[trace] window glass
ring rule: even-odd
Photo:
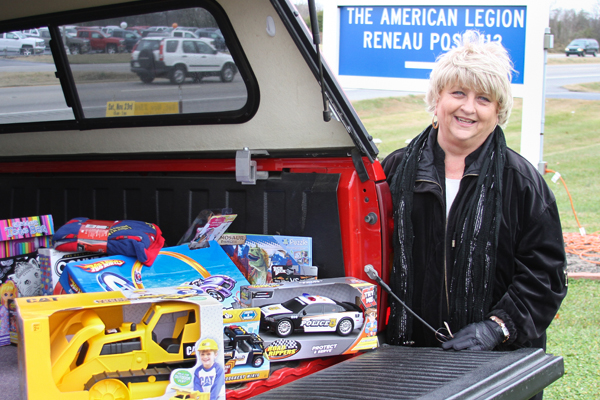
[[[127,44],[124,38],[103,37],[96,42],[92,37],[90,55],[86,55],[87,60],[77,63],[70,58],[70,63],[85,118],[110,118],[128,116],[199,113],[238,110],[247,103],[247,89],[226,46],[222,51],[205,58],[191,58],[185,54],[196,54],[198,51],[193,41],[185,40],[180,46],[177,39],[172,45],[171,33],[176,26],[186,26],[197,28],[217,28],[217,21],[206,9],[197,7],[164,12],[134,15],[129,17],[92,21],[84,24],[88,26],[114,26],[142,28],[140,41],[131,45],[131,53],[127,52]],[[213,44],[206,45],[215,48]]]
[[[197,49],[193,41],[184,41],[182,46],[184,54],[185,53],[198,53]]]
[[[5,57],[0,59],[0,124],[74,120],[78,108],[83,119],[154,116],[168,114],[205,114],[243,110],[248,101],[248,89],[224,40],[207,40],[202,45],[202,51],[207,57],[189,57],[199,51],[193,39],[187,39],[185,45],[180,45],[184,38],[172,38],[171,33],[176,26],[185,26],[194,31],[200,29],[219,29],[217,20],[205,7],[188,8],[125,16],[93,21],[83,20],[58,27],[75,89],[74,108],[68,107],[59,79],[55,77],[56,67],[53,60],[59,56],[52,54],[48,45],[53,27],[38,29],[42,37],[26,37],[19,32],[7,32],[0,34],[0,52],[4,49]],[[118,32],[119,27],[126,30],[113,37],[101,32]]]
[[[172,53],[176,51],[179,43],[178,41],[170,40],[166,42],[166,50],[168,53]]]
[[[0,124],[65,120],[74,119],[73,112],[66,104],[59,80],[55,77],[56,69],[55,64],[44,39],[39,37],[26,37],[17,32],[0,33],[0,98]]]

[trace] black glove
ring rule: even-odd
[[[475,350],[479,351],[486,350],[491,350],[503,341],[505,337],[502,329],[499,324],[491,320],[485,320],[481,322],[469,324],[454,335],[452,339],[441,344],[444,350],[452,349],[457,350]]]

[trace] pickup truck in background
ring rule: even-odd
[[[73,55],[82,54],[89,52],[91,48],[90,45],[90,41],[87,39],[80,38],[70,33],[66,33],[66,29],[63,38],[64,45],[69,49],[69,53]],[[50,47],[49,43],[51,38],[50,31],[46,28],[40,28],[39,31],[40,36],[45,42],[46,47],[49,49]]]
[[[363,269],[370,264],[384,281],[390,281],[393,227],[390,191],[378,158],[378,149],[333,74],[321,57],[302,16],[290,0],[149,0],[142,2],[123,0],[53,1],[36,8],[17,2],[0,15],[0,31],[41,25],[57,32],[61,26],[85,24],[103,26],[125,21],[128,25],[169,26],[218,26],[237,72],[226,85],[214,76],[145,85],[127,65],[128,78],[117,82],[108,80],[114,64],[69,65],[65,50],[53,45],[58,94],[67,106],[57,107],[55,101],[40,105],[32,99],[26,111],[5,118],[0,104],[0,219],[52,213],[56,227],[80,216],[103,220],[132,219],[155,223],[161,228],[167,246],[175,245],[201,210],[229,208],[237,215],[228,232],[312,237],[313,264],[317,266],[319,278],[352,277],[372,282]],[[411,390],[423,397],[476,399],[491,398],[528,399],[564,374],[562,358],[544,353],[541,349],[523,349],[513,352],[459,352],[383,345],[378,349],[349,359],[315,359],[290,373],[273,373],[268,382],[228,390],[227,398],[309,398],[325,384],[327,399],[365,399],[365,389],[372,398],[398,398]],[[180,38],[149,41],[147,60],[157,61],[175,54],[189,60],[191,53],[178,53]],[[385,330],[388,298],[382,290],[377,292],[378,330]],[[75,81],[71,67],[95,71],[89,81]],[[131,55],[134,62],[141,55],[142,41]],[[110,52],[107,43],[97,46],[92,39],[92,48]],[[78,38],[84,33],[101,32],[88,28],[78,30]]]
[[[0,34],[0,53],[15,53],[27,56],[34,54],[40,54],[44,52],[46,46],[43,39],[32,37],[28,37],[19,32],[5,32]]]
[[[96,51],[104,52],[108,54],[120,53],[126,51],[126,43],[124,39],[108,36],[99,30],[91,29],[85,29],[77,29],[77,37],[81,39],[85,39],[90,41],[91,50]]]

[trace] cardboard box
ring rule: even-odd
[[[103,257],[107,257],[105,253],[79,252],[63,252],[50,248],[40,248],[38,251],[38,259],[40,266],[42,277],[42,294],[45,295],[59,294],[54,292],[65,266],[65,265],[71,262],[81,261]]]
[[[247,308],[241,309],[224,310],[223,315],[224,331],[223,335],[225,358],[225,383],[235,383],[265,379],[269,378],[270,368],[270,362],[266,352],[263,339],[259,336],[260,320],[261,312],[259,308]]]
[[[306,279],[317,278],[317,267],[312,265],[312,237],[301,237],[270,235],[224,234],[218,242],[251,284],[263,284],[273,282],[273,275],[294,275],[299,279]]]
[[[209,296],[180,296],[176,287],[123,292],[117,291],[16,299],[19,321],[20,344],[18,350],[23,398],[44,399],[134,398],[143,399],[170,399],[178,393],[198,391],[196,384],[204,383],[203,389],[209,389],[214,382],[219,400],[225,400],[222,339],[223,323],[221,304]],[[209,369],[217,372],[215,379],[202,379],[202,362],[197,356],[201,350],[209,352],[214,363]],[[210,398],[206,393],[197,398]],[[221,379],[220,388],[217,381],[220,375]],[[163,367],[166,362],[171,368]]]
[[[209,242],[210,246],[206,248],[190,250],[187,244],[162,249],[151,267],[143,265],[133,257],[121,256],[112,256],[91,260],[74,262],[66,265],[59,282],[65,293],[82,293],[119,290],[130,290],[178,286],[180,291],[192,294],[207,294],[219,300],[225,308],[233,308],[239,304],[240,287],[249,283],[222,249],[217,242]]]
[[[311,280],[278,284],[247,286],[242,288],[241,301],[243,307],[260,307],[263,315],[261,321],[260,336],[264,339],[267,354],[271,362],[285,361],[353,353],[378,347],[377,335],[377,320],[376,285],[351,277]],[[293,299],[294,304],[285,302]],[[315,311],[312,305],[320,310]],[[279,322],[283,328],[279,330]]]

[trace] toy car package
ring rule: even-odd
[[[295,280],[281,278],[285,276],[293,275],[297,279],[306,279],[315,278],[317,274],[317,268],[312,265],[312,237],[301,237],[270,235],[228,234],[222,235],[218,242],[251,284],[263,284],[273,282],[275,276],[277,280]]]
[[[172,286],[179,287],[181,293],[190,295],[207,294],[220,301],[224,308],[231,308],[238,304],[240,287],[249,283],[217,242],[209,242],[209,248],[190,250],[187,244],[161,249],[153,265],[149,267],[132,257],[122,256],[115,256],[70,263],[66,265],[59,282],[64,292],[71,293],[145,289]]]
[[[259,307],[261,311],[260,334],[265,343],[266,352],[271,362],[284,361],[353,353],[378,347],[377,332],[376,285],[351,277],[335,278],[246,286],[242,288],[241,301],[243,307]]]

